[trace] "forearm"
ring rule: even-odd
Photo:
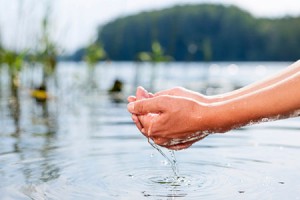
[[[214,112],[219,115],[216,119],[220,129],[228,130],[252,123],[261,121],[263,119],[268,119],[268,120],[285,118],[289,117],[293,115],[298,115],[300,110],[300,71],[289,77],[277,83],[272,85],[248,94],[238,97],[234,99],[214,104],[215,110]]]
[[[299,60],[288,67],[284,70],[272,76],[261,81],[259,81],[239,89],[234,91],[223,94],[210,97],[212,103],[213,102],[219,102],[221,101],[233,99],[240,96],[245,95],[270,86],[279,82],[291,76],[300,71],[300,60]]]

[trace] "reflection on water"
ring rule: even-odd
[[[7,82],[1,73],[0,102],[0,199],[149,199],[299,199],[300,177],[300,151],[299,118],[246,127],[223,135],[211,135],[186,150],[176,152],[177,167],[181,170],[175,176],[170,164],[174,160],[169,152],[163,149],[169,161],[156,151],[136,129],[127,112],[125,102],[118,103],[105,93],[97,91],[91,93],[86,92],[82,70],[80,66],[73,67],[69,62],[58,65],[57,81],[58,87],[49,88],[54,97],[47,102],[37,102],[28,95],[28,82],[24,82],[18,93],[13,95],[6,90]],[[236,65],[222,64],[210,65],[209,71],[195,63],[186,65],[183,69],[177,64],[158,67],[158,75],[154,85],[159,89],[179,85],[203,91],[207,88],[211,92],[230,89],[242,85],[268,73],[273,70],[260,64],[250,63],[248,68],[239,68],[240,64]],[[116,66],[112,65],[107,68],[107,75],[98,80],[99,88],[103,90],[109,88],[116,77],[124,82],[124,97],[133,92],[133,86],[136,81],[134,70],[136,66],[129,63],[122,63]],[[143,86],[151,82],[146,77],[138,77]],[[253,66],[258,67],[253,78],[248,76]],[[140,71],[148,72],[146,66],[141,66]],[[103,68],[95,73],[103,73]],[[224,82],[224,88],[218,87]],[[209,72],[211,76],[204,75]]]

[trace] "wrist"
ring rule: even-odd
[[[205,132],[203,131],[210,133],[223,133],[231,129],[233,125],[233,120],[231,114],[226,110],[228,110],[228,106],[224,103],[218,103],[212,102],[214,103],[199,103],[199,105],[196,112],[195,121],[196,126],[195,130]]]
[[[225,132],[226,131],[240,127],[251,123],[255,123],[261,120],[261,119],[269,117],[268,113],[270,107],[265,105],[260,99],[259,101],[259,96],[255,95],[247,95],[235,98],[215,103],[214,106],[215,114],[217,125],[221,131]]]
[[[228,100],[229,101],[223,100],[225,101],[215,102],[207,105],[206,117],[209,130],[213,133],[223,133],[235,128],[237,128],[243,125],[244,125],[245,121],[242,110],[244,108],[238,108],[239,105],[235,104],[236,102]]]

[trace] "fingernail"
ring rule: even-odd
[[[129,112],[133,112],[134,110],[134,103],[132,102],[128,104],[127,107],[127,108]]]

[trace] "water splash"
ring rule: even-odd
[[[251,121],[245,125],[251,126],[249,125],[255,125],[260,123],[276,121],[281,119],[292,118],[299,117],[300,115],[300,110],[296,110],[294,111],[293,111],[287,114],[277,115],[269,117],[262,118],[258,120],[255,121]],[[241,126],[236,126],[238,127],[234,127],[234,128],[238,128]]]
[[[169,150],[169,151],[171,155],[171,157],[167,156],[161,149],[160,147],[150,140],[150,138],[148,138],[148,143],[155,149],[170,163],[172,170],[174,174],[174,177],[179,177],[179,175],[177,163],[174,150]]]
[[[185,139],[173,139],[166,143],[165,145],[173,146],[174,145],[182,144],[190,142],[195,142],[200,140],[204,138],[210,134],[212,133],[209,131],[198,131],[194,133],[190,135],[190,136]]]
[[[169,150],[170,154],[170,156],[167,156],[158,145],[156,145],[149,137],[148,139],[148,143],[162,155],[170,164],[174,174],[174,180],[175,182],[179,181],[180,178],[179,173],[177,162],[175,155],[175,151],[173,150]],[[173,139],[166,145],[175,145],[193,141],[197,141],[202,139],[208,135],[210,134],[210,132],[204,131],[199,131],[192,134],[187,138],[183,140],[184,139]]]

